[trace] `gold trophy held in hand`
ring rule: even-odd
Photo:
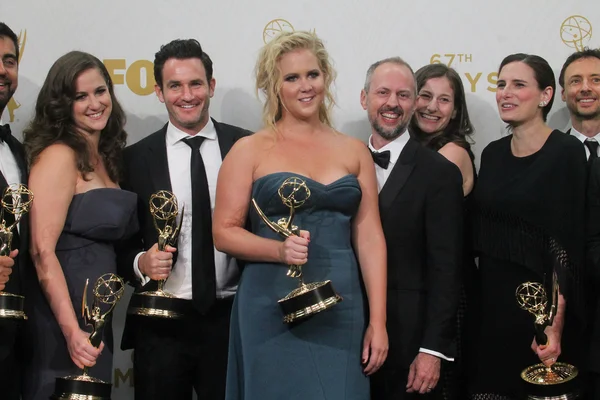
[[[579,375],[576,367],[566,363],[556,362],[549,367],[541,363],[528,367],[522,371],[521,376],[528,386],[528,400],[566,400],[578,398],[573,388],[573,380]],[[547,326],[551,326],[557,313],[559,288],[557,276],[554,272],[552,284],[551,302],[548,304],[548,297],[543,284],[536,282],[526,282],[518,286],[516,293],[517,302],[520,307],[535,316],[535,337],[538,345],[548,345],[548,337],[544,331]]]
[[[94,327],[88,341],[97,349],[102,341],[107,316],[111,313],[124,292],[124,282],[119,276],[110,273],[100,276],[96,281],[92,292],[94,297],[92,309],[88,309],[87,298],[88,279],[86,282],[83,294],[82,307],[82,314],[85,324]],[[112,384],[92,377],[88,373],[88,367],[85,367],[81,375],[56,378],[54,394],[51,396],[51,400],[78,400],[82,399],[99,400],[111,400]]]
[[[1,201],[0,220],[0,256],[9,256],[12,250],[13,229],[17,227],[24,214],[30,210],[33,199],[33,194],[25,185],[19,184],[12,184],[4,189]],[[0,291],[0,318],[12,318],[26,320],[27,317],[24,311],[24,297],[22,296]],[[14,220],[8,223],[5,217],[7,213],[13,215]]]
[[[320,282],[304,283],[301,265],[289,265],[287,276],[298,279],[298,287],[278,301],[284,314],[283,321],[289,323],[313,315],[329,308],[342,301],[342,297],[337,294],[330,280]],[[278,190],[278,194],[281,200],[289,209],[289,216],[281,218],[276,222],[271,221],[264,213],[253,198],[252,203],[256,211],[268,227],[285,238],[295,235],[299,237],[300,229],[293,224],[295,210],[303,205],[311,195],[310,190],[303,179],[296,177],[290,177],[281,184]]]
[[[158,233],[157,245],[159,251],[164,251],[167,245],[175,247],[177,242],[183,220],[184,208],[182,207],[180,214],[177,198],[171,191],[162,190],[155,193],[150,197],[149,204],[149,209],[153,219],[154,226]],[[134,293],[130,302],[127,313],[141,316],[167,318],[173,319],[182,318],[189,307],[189,301],[178,298],[164,290],[165,280],[161,280],[157,282],[157,290]],[[179,224],[177,224],[177,218],[179,215]]]

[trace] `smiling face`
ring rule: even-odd
[[[456,117],[456,112],[454,100],[455,94],[450,82],[444,75],[443,77],[432,78],[426,81],[419,92],[417,96],[415,117],[419,127],[424,133],[435,134],[444,130],[448,125],[450,121]]]
[[[163,87],[155,86],[155,91],[160,101],[164,103],[168,111],[170,122],[181,131],[194,135],[204,127],[208,121],[210,100],[213,96],[216,82],[214,78],[208,82],[204,66],[199,58],[180,59],[172,58],[165,62],[162,72]]]
[[[600,59],[593,57],[588,57],[579,59],[570,64],[565,71],[564,82],[564,88],[562,91],[562,99],[566,104],[572,116],[581,120],[600,119]]]
[[[299,119],[307,119],[319,116],[319,109],[324,100],[325,88],[324,74],[319,67],[318,61],[315,55],[310,51],[306,49],[302,49],[287,53],[281,57],[278,63],[282,81],[279,96],[282,106],[282,116],[291,115]]]
[[[496,97],[497,104],[500,116],[503,121],[513,126],[530,121],[536,118],[543,118],[542,109],[549,102],[552,97],[553,90],[550,86],[540,91],[533,69],[522,61],[515,61],[505,65],[500,71],[498,79]]]
[[[407,66],[396,63],[388,62],[380,65],[373,71],[368,88],[368,92],[363,89],[361,93],[361,106],[367,111],[373,134],[377,134],[387,141],[393,140],[402,134],[406,129],[415,109],[415,82],[413,74]]]
[[[18,84],[18,63],[15,45],[11,38],[5,36],[0,36],[0,115],[16,91]]]
[[[112,100],[106,82],[100,72],[95,67],[82,72],[76,79],[75,86],[76,91],[72,109],[73,119],[76,127],[80,132],[88,134],[95,134],[100,132],[105,128],[112,111]]]

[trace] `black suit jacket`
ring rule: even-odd
[[[139,291],[156,290],[157,282],[152,280],[142,288],[134,272],[133,267],[134,259],[139,252],[147,250],[157,242],[158,235],[155,229],[148,205],[151,195],[160,190],[172,190],[168,166],[167,153],[165,140],[168,123],[163,128],[125,149],[122,188],[134,192],[138,195],[138,214],[140,230],[137,235],[118,246],[118,259],[119,273]],[[224,158],[237,140],[252,133],[251,132],[235,126],[213,121],[216,131],[222,158]],[[121,347],[124,350],[134,347],[133,331],[135,323],[135,318],[127,316]]]
[[[458,168],[439,154],[422,146],[411,138],[405,146],[379,195],[380,213],[387,246],[388,274],[387,309],[387,325],[390,344],[389,354],[384,367],[396,369],[409,367],[422,347],[451,357],[455,355],[455,341],[456,317],[461,280],[463,205],[462,178]]]
[[[15,260],[15,264],[12,273],[4,291],[15,294],[22,294],[22,283],[23,275],[29,273],[36,274],[31,265],[29,253],[29,221],[28,214],[24,214],[20,222],[18,231],[14,227],[13,234],[12,249],[19,249],[19,253]],[[16,320],[0,318],[0,363],[8,354],[14,345],[18,330],[18,324]],[[28,176],[26,159],[22,144],[11,135],[6,142],[9,146],[14,156],[18,166],[23,184],[27,184]],[[3,193],[8,184],[2,173],[0,173],[0,193]],[[37,280],[37,276],[33,277]]]
[[[587,191],[587,248],[586,271],[585,281],[587,282],[586,288],[588,291],[587,301],[591,338],[590,350],[589,354],[590,368],[594,373],[600,373],[600,297],[597,290],[600,284],[600,161],[597,159],[593,161],[589,170],[589,179]]]

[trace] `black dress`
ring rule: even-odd
[[[116,273],[116,256],[113,243],[130,236],[138,230],[137,217],[137,197],[134,193],[119,189],[101,188],[74,195],[68,210],[64,227],[56,245],[56,254],[63,271],[71,300],[81,328],[90,333],[92,328],[85,325],[81,315],[83,292],[86,279],[89,279],[88,296],[88,305],[93,305],[91,291],[97,278],[107,273]],[[35,271],[28,271],[24,284],[28,320],[26,326],[26,342],[27,350],[25,372],[23,382],[23,400],[48,399],[54,390],[55,378],[71,375],[80,375],[81,371],[73,362],[69,354],[65,340],[57,321],[38,283]],[[104,338],[105,348],[97,360],[96,365],[88,370],[91,376],[108,382],[112,381],[112,372],[113,338],[110,318],[105,325]]]
[[[584,215],[586,163],[584,150],[579,140],[555,130],[538,152],[526,157],[514,157],[511,150],[511,135],[491,143],[483,150],[478,181],[474,192],[473,227],[474,250],[479,257],[479,285],[475,292],[477,308],[468,316],[474,319],[469,322],[469,389],[472,394],[493,394],[510,398],[521,398],[524,386],[519,375],[523,368],[541,362],[530,348],[534,335],[534,317],[519,307],[516,301],[515,292],[518,286],[528,280],[550,284],[553,271],[557,272],[561,291],[568,304],[564,330],[561,342],[562,352],[559,360],[577,365],[579,356],[575,331],[579,328],[582,314],[581,273],[584,251]],[[475,396],[475,398],[501,398],[497,397]]]

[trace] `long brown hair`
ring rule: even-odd
[[[77,51],[72,51],[59,58],[51,67],[38,96],[35,108],[35,116],[23,133],[28,162],[31,165],[45,148],[56,143],[62,143],[72,148],[76,155],[77,167],[85,179],[87,173],[94,171],[91,161],[91,156],[87,141],[83,135],[77,131],[73,117],[73,104],[75,100],[76,88],[76,81],[80,74],[90,69],[97,69],[105,81],[112,101],[112,111],[106,126],[101,132],[98,147],[99,154],[102,158],[109,177],[115,182],[119,181],[121,155],[126,143],[127,133],[123,130],[126,119],[122,108],[115,97],[112,80],[105,66],[99,59],[88,53]]]

